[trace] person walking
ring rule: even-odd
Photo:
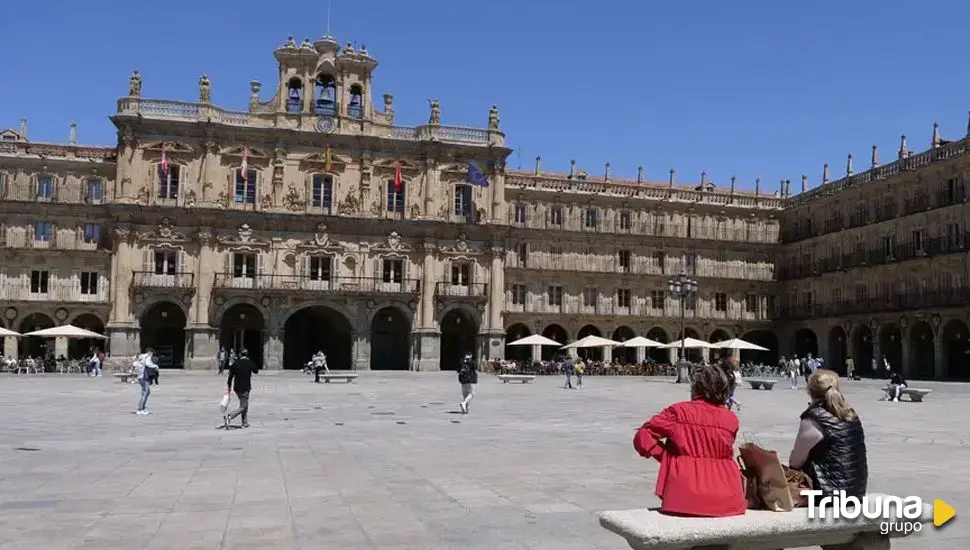
[[[102,373],[102,369],[103,359],[104,355],[96,348],[92,348],[92,355],[89,361],[90,367],[91,367],[90,376],[101,377]]]
[[[583,386],[583,376],[585,369],[585,364],[583,360],[579,359],[574,366],[574,371],[576,379],[576,387],[581,390]]]
[[[312,363],[315,377],[315,383],[320,383],[320,376],[321,370],[328,374],[330,373],[327,363],[327,359],[323,351],[321,349],[312,357],[311,362]]]
[[[852,358],[848,357],[845,362],[846,372],[846,379],[850,380],[854,380],[855,375],[855,371],[854,362]]]
[[[239,401],[239,408],[230,414],[223,415],[223,427],[228,430],[230,421],[241,416],[242,428],[248,428],[248,409],[251,390],[251,376],[258,372],[258,366],[249,358],[247,349],[241,349],[238,353],[238,357],[229,368],[229,373],[227,381],[227,391],[234,391]]]
[[[475,386],[478,381],[477,367],[471,353],[466,353],[459,366],[458,373],[459,382],[461,386],[462,400],[459,404],[462,414],[468,414],[470,403],[474,397],[475,393]]]
[[[228,365],[228,353],[224,347],[220,347],[217,357],[218,367],[218,375],[222,375],[224,371]]]
[[[142,415],[148,415],[152,413],[147,411],[147,401],[151,393],[150,386],[150,380],[153,375],[153,372],[157,372],[158,368],[154,361],[153,349],[149,346],[143,354],[139,355],[133,365],[137,372],[139,384],[141,389],[140,399],[135,414]]]
[[[575,365],[572,357],[567,357],[562,363],[562,369],[565,376],[565,380],[564,389],[573,389],[572,382],[572,376],[574,372]]]

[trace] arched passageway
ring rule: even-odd
[[[531,346],[510,346],[508,344],[527,337],[531,335],[529,328],[524,323],[515,323],[506,329],[505,340],[506,344],[505,349],[505,359],[527,362],[531,360],[538,360],[541,358],[531,358],[532,350]]]
[[[970,380],[970,330],[966,324],[959,320],[951,320],[945,325],[941,334],[941,340],[945,361],[945,371],[944,376],[949,379],[958,380]]]
[[[879,344],[882,358],[877,358],[878,366],[877,374],[881,377],[886,377],[883,359],[887,360],[892,369],[902,371],[902,340],[900,328],[893,324],[887,324],[882,327],[879,334]]]
[[[908,376],[915,379],[928,380],[934,379],[935,371],[935,360],[934,337],[932,326],[925,322],[918,322],[911,327],[909,335],[909,365],[899,365],[900,370],[904,369]]]
[[[636,364],[636,348],[616,347],[612,349],[612,356],[614,361],[620,364]],[[632,328],[625,326],[620,326],[615,329],[611,339],[618,342],[624,342],[634,338],[636,335]]]
[[[45,358],[50,354],[54,354],[54,339],[46,339],[38,337],[21,337],[19,344],[19,357],[24,358],[32,357],[35,358]],[[24,318],[20,323],[17,333],[24,334],[35,331],[51,328],[55,326],[54,321],[46,315],[41,313],[33,313]]]
[[[254,306],[250,304],[237,304],[228,309],[222,316],[220,327],[220,346],[228,351],[232,350],[237,353],[243,349],[247,350],[250,359],[254,361],[258,366],[262,367],[265,320],[261,312]]]
[[[392,307],[386,307],[376,312],[371,325],[371,370],[410,370],[410,324],[406,317],[399,309]]]
[[[648,348],[646,354],[646,358],[651,361],[662,364],[670,362],[670,350],[658,348]],[[645,337],[652,340],[663,343],[670,343],[669,337],[665,330],[659,327],[652,327],[647,333]]]
[[[150,347],[154,350],[155,357],[159,366],[163,368],[184,368],[186,338],[185,334],[186,318],[182,308],[171,302],[164,301],[155,304],[144,313],[140,320],[140,346],[142,351]]]
[[[780,359],[778,338],[773,332],[766,330],[756,330],[744,334],[741,338],[746,341],[760,346],[766,348],[766,351],[752,350],[742,350],[740,353],[740,359],[742,363],[750,362],[756,364],[761,364],[771,366],[776,366]]]
[[[301,369],[317,351],[323,351],[327,359],[327,367],[332,370],[353,370],[352,353],[352,326],[345,316],[333,309],[323,306],[314,306],[301,309],[291,314],[284,324],[284,345],[283,368],[288,369]]]
[[[557,324],[550,324],[542,332],[542,336],[561,343],[565,345],[569,343],[567,331],[561,326]],[[553,346],[542,346],[542,361],[548,361],[559,355],[565,355],[560,349]]]
[[[89,338],[91,339],[69,339],[68,344],[68,358],[89,358],[94,350],[105,351],[107,340]],[[100,334],[105,334],[105,325],[98,317],[92,314],[82,314],[77,317],[71,322],[74,326]]]
[[[870,328],[865,325],[860,325],[854,332],[852,346],[852,357],[855,371],[861,376],[871,377],[875,375],[875,371],[873,368],[874,353],[873,342],[873,334]]]
[[[707,341],[711,344],[724,341],[731,339],[729,333],[721,329],[715,329]],[[709,356],[712,361],[716,360],[722,357],[727,357],[731,355],[732,350],[726,349],[711,349],[709,352]]]
[[[818,357],[818,340],[817,336],[813,330],[806,328],[801,328],[793,336],[792,348],[797,358],[804,358],[810,355],[813,357]]]
[[[577,353],[582,359],[589,361],[601,361],[603,358],[603,348],[578,348]],[[596,336],[603,337],[601,332],[595,325],[586,325],[580,329],[577,335],[577,341],[588,336]]]
[[[845,374],[845,361],[848,356],[848,345],[846,331],[840,326],[835,326],[830,331],[828,337],[828,356],[824,358],[824,367],[843,375]]]
[[[457,370],[461,360],[465,354],[470,353],[477,359],[478,353],[476,342],[478,331],[477,324],[470,314],[460,308],[456,308],[448,312],[441,320],[440,370]]]

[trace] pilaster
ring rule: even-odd
[[[943,343],[943,335],[941,331],[933,340],[934,352],[934,380],[944,380],[947,376],[947,361],[948,357],[945,354]]]
[[[186,338],[190,345],[191,355],[185,360],[185,368],[188,370],[208,370],[217,368],[218,340],[218,329],[207,325],[192,325],[186,329]]]
[[[498,242],[492,244],[490,252],[491,259],[489,291],[489,302],[488,306],[489,318],[487,328],[492,331],[503,331],[502,313],[504,308],[504,260],[505,248]]]
[[[505,197],[504,189],[505,167],[504,159],[495,162],[495,166],[489,182],[489,186],[491,190],[491,204],[490,219],[492,224],[499,225],[506,224],[507,220],[504,213]]]
[[[423,246],[424,251],[422,273],[422,282],[420,300],[420,313],[418,326],[424,330],[436,330],[434,315],[434,295],[435,291],[434,272],[434,254],[437,249],[436,244],[432,241],[426,241]]]
[[[370,370],[370,335],[369,331],[357,331],[352,333],[351,337],[352,341],[352,369],[360,371],[365,371]]]
[[[115,229],[115,249],[111,259],[112,279],[109,291],[111,295],[112,307],[109,316],[109,323],[123,324],[129,322],[129,296],[128,292],[131,285],[132,271],[123,266],[142,265],[141,261],[132,261],[133,242],[134,234],[129,226],[120,226]]]
[[[202,325],[208,325],[210,321],[210,306],[212,302],[212,287],[217,266],[225,265],[220,260],[218,252],[215,248],[215,239],[212,231],[208,228],[201,228],[195,236],[199,247],[194,272],[196,292],[190,313],[191,317],[190,322]]]
[[[140,343],[140,329],[137,324],[131,323],[109,323],[106,327],[110,355],[115,358],[122,357],[132,357],[137,355],[141,352]]]
[[[424,194],[423,214],[426,219],[435,217],[437,213],[435,209],[434,200],[438,187],[439,175],[438,164],[436,160],[432,159],[427,159],[425,163],[425,174],[424,181],[425,185]]]
[[[269,370],[279,370],[283,368],[284,343],[284,332],[281,328],[277,330],[264,330],[263,361],[262,368]]]
[[[423,329],[414,332],[412,339],[416,352],[416,360],[412,368],[417,371],[440,371],[440,333],[435,329]]]
[[[5,337],[3,344],[3,353],[4,357],[9,358],[17,359],[19,357],[18,352],[19,352],[18,345],[18,339],[13,337]]]

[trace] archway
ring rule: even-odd
[[[561,326],[557,324],[550,324],[542,332],[542,336],[561,343],[565,345],[570,342],[568,336],[567,331]],[[542,360],[547,361],[551,360],[556,356],[561,354],[560,349],[552,346],[544,346],[542,349]]]
[[[909,365],[899,365],[900,370],[904,369],[908,376],[915,379],[932,380],[935,374],[935,354],[933,329],[928,323],[920,321],[914,324],[910,330],[909,337]]]
[[[750,350],[742,350],[740,354],[740,359],[742,363],[748,362],[772,366],[777,365],[780,358],[779,351],[779,344],[778,339],[773,332],[766,330],[755,330],[743,335],[742,339],[746,341],[760,346],[766,348],[766,351]]]
[[[900,328],[893,324],[887,324],[882,327],[879,334],[879,346],[882,354],[882,358],[877,358],[877,372],[881,376],[885,376],[883,358],[887,361],[892,369],[902,371],[902,340]]]
[[[707,341],[712,344],[715,343],[732,339],[728,332],[722,329],[717,329],[712,332],[710,337]],[[722,357],[730,356],[732,350],[726,349],[710,349],[710,358],[712,361]]]
[[[835,326],[830,331],[828,339],[828,357],[825,357],[824,367],[837,372],[841,374],[845,374],[845,362],[848,355],[848,345],[846,331],[840,326]]]
[[[620,364],[627,365],[636,364],[636,348],[620,347],[615,347],[612,351],[612,356],[614,360]],[[611,339],[618,342],[624,342],[635,337],[635,332],[630,327],[624,326],[620,326],[615,329]]]
[[[94,350],[105,351],[107,340],[103,339],[69,339],[68,344],[68,358],[89,358]],[[103,322],[96,316],[92,314],[82,314],[75,318],[71,323],[75,326],[101,334],[105,334],[105,327]]]
[[[472,316],[460,308],[450,310],[442,319],[440,324],[441,336],[440,359],[440,370],[457,370],[461,360],[465,354],[470,353],[477,359],[478,353],[476,342],[478,327]]]
[[[582,359],[589,361],[601,361],[603,358],[603,348],[578,348],[577,353]],[[577,335],[577,341],[588,336],[596,336],[603,337],[601,332],[595,325],[584,325],[579,331]]]
[[[158,366],[165,368],[184,368],[186,318],[182,309],[172,302],[164,301],[155,304],[142,315],[140,321],[140,341],[141,351],[149,347],[153,348]]]
[[[816,358],[818,355],[818,341],[817,336],[813,330],[806,328],[797,330],[793,337],[792,348],[797,358],[805,358],[809,355]]]
[[[262,367],[263,357],[263,346],[265,323],[262,313],[254,306],[250,304],[236,304],[229,308],[222,316],[220,327],[220,347],[238,352],[243,349],[247,350],[249,356],[258,366]]]
[[[38,337],[21,337],[19,345],[19,356],[22,358],[34,357],[32,358],[45,358],[50,354],[54,354],[54,339],[46,339]],[[25,334],[29,332],[51,328],[55,325],[54,321],[46,315],[41,313],[33,313],[24,318],[20,323],[18,332]]]
[[[371,370],[410,370],[410,323],[399,309],[392,307],[386,307],[376,312],[371,325]]]
[[[704,354],[702,349],[696,348],[684,348],[683,353],[686,360],[691,362],[698,363],[703,361]],[[683,332],[678,334],[677,340],[688,338],[702,340],[700,334],[697,330],[690,327],[686,327]],[[681,353],[680,347],[674,350],[673,358],[679,358]]]
[[[875,372],[873,368],[874,353],[873,346],[873,335],[871,329],[865,325],[860,325],[854,332],[852,339],[852,349],[851,356],[853,360],[855,371],[861,376],[874,376]]]
[[[647,348],[646,358],[650,361],[658,363],[669,363],[670,359],[670,350],[658,348]],[[652,340],[663,343],[669,343],[670,341],[669,337],[665,330],[659,327],[652,327],[647,333],[645,337]]]
[[[283,369],[301,369],[317,351],[322,351],[326,355],[328,368],[335,370],[353,370],[352,353],[352,325],[346,317],[333,309],[323,306],[311,306],[292,313],[284,324]]]
[[[531,357],[533,349],[529,346],[509,346],[508,344],[532,335],[529,329],[524,323],[516,323],[507,328],[506,335],[505,358],[511,360],[526,362],[541,359]]]
[[[953,319],[946,324],[941,334],[941,340],[945,361],[946,368],[945,377],[949,379],[962,380],[970,380],[970,330],[964,322]]]

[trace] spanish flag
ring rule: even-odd
[[[325,150],[324,165],[325,171],[329,172],[331,170],[332,160],[331,148],[328,144]]]

